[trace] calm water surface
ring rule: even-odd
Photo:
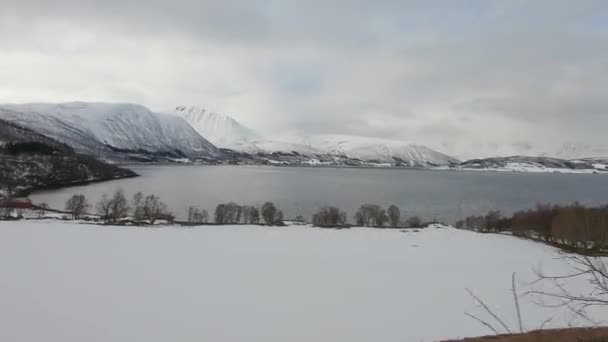
[[[426,219],[439,219],[451,222],[466,215],[484,213],[491,209],[498,209],[505,213],[533,206],[536,202],[567,203],[578,201],[588,204],[599,204],[608,203],[608,175],[564,174],[544,174],[464,171],[436,171],[391,169],[327,168],[244,166],[133,166],[133,170],[139,173],[140,177],[36,193],[31,198],[36,202],[46,202],[53,208],[62,209],[67,198],[74,194],[85,194],[91,203],[96,203],[103,193],[109,193],[121,188],[129,198],[138,191],[156,194],[181,218],[185,217],[188,206],[193,205],[207,209],[211,214],[218,203],[232,201],[242,204],[259,205],[266,201],[273,201],[284,211],[286,219],[301,215],[308,219],[319,206],[334,205],[347,211],[351,222],[356,208],[365,203],[373,203],[385,206],[395,204],[406,211],[406,215],[419,215]]]

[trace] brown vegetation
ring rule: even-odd
[[[604,342],[608,341],[608,328],[569,328],[571,329],[539,330],[522,334],[504,335],[500,335],[472,338],[467,338],[460,340],[456,340],[444,341],[447,342]]]
[[[491,211],[487,214],[482,216],[470,216],[456,223],[457,228],[469,229],[484,232],[498,232],[509,231],[516,235],[541,240],[548,243],[576,251],[588,251],[601,252],[608,247],[608,207],[587,207],[576,203],[566,206],[561,206],[545,204],[538,204],[534,209],[517,212],[510,217],[502,217],[499,211]]]

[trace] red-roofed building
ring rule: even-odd
[[[30,199],[28,198],[14,198],[16,199],[12,199],[0,200],[0,208],[25,209],[33,209],[34,207]]]

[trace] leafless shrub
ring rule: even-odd
[[[412,216],[408,218],[406,222],[406,226],[409,228],[422,228],[422,220],[420,217],[416,216]]]

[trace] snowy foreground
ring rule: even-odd
[[[482,299],[516,331],[516,320],[511,291],[511,273],[517,272],[520,293],[528,289],[523,283],[533,279],[532,268],[563,273],[572,270],[554,248],[508,236],[481,234],[447,228],[431,228],[418,232],[367,229],[327,230],[296,226],[277,228],[242,226],[182,228],[146,228],[93,226],[47,221],[17,222],[0,222],[0,267],[2,274],[0,285],[0,340],[5,341],[294,341],[428,341],[491,333],[484,326],[465,316],[466,312],[491,320],[464,290],[469,289]],[[553,318],[545,327],[560,327],[580,323],[568,310],[539,308],[529,297],[521,297],[523,322],[527,329],[539,328],[546,319]],[[584,281],[575,286],[586,287]]]

